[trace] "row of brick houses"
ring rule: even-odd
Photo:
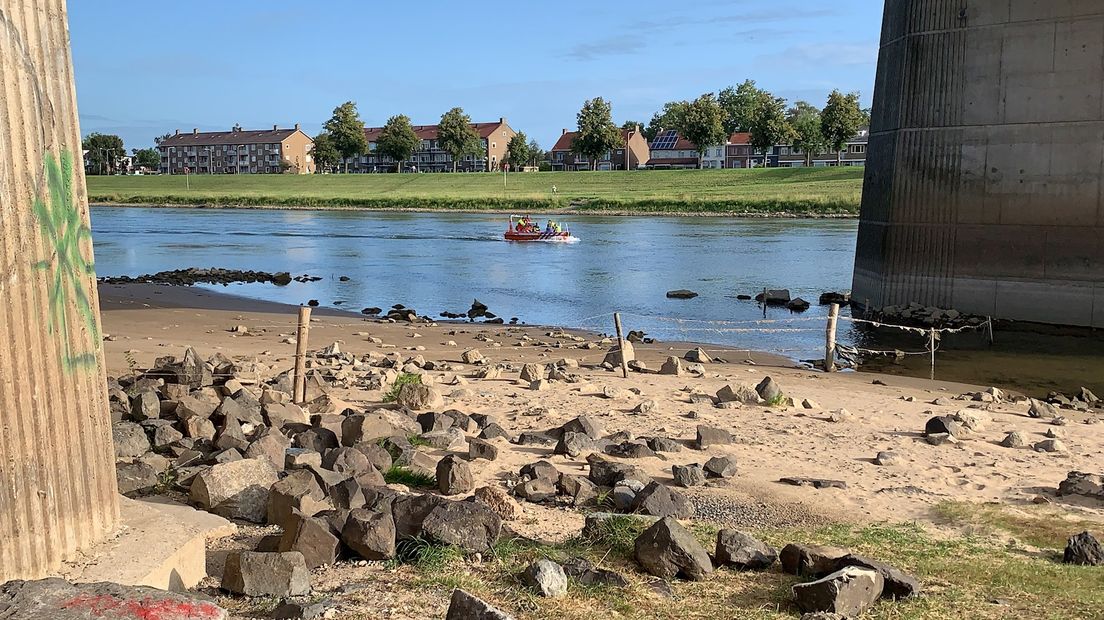
[[[161,158],[159,171],[163,174],[256,174],[287,173],[310,174],[316,171],[312,157],[313,141],[296,123],[294,129],[282,129],[274,125],[271,130],[246,130],[236,127],[229,131],[201,132],[195,129],[190,133],[177,132],[160,142],[158,148]]]
[[[478,133],[481,144],[479,155],[467,155],[456,166],[459,171],[499,171],[507,154],[508,142],[518,133],[510,127],[505,118],[501,118],[496,122],[473,123],[472,127]],[[438,125],[421,125],[413,128],[421,142],[418,149],[409,160],[402,162],[404,169],[420,172],[444,172],[453,170],[452,156],[441,148],[438,139]],[[362,173],[395,171],[397,164],[391,157],[379,155],[377,143],[383,127],[365,128],[369,148],[367,153],[350,161],[349,171]]]
[[[622,129],[622,147],[604,153],[597,162],[590,162],[586,156],[572,152],[572,144],[578,132],[563,129],[560,137],[551,151],[551,166],[553,171],[600,170],[634,170],[647,163],[650,157],[649,143],[638,128],[631,130]]]

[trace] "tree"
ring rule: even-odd
[[[333,145],[344,163],[345,170],[347,174],[349,159],[367,152],[368,144],[364,129],[364,124],[359,115],[356,103],[352,101],[348,101],[335,108],[332,116],[324,125],[324,131],[329,135]]]
[[[438,142],[441,148],[451,155],[454,173],[457,169],[458,162],[466,155],[478,155],[482,149],[479,135],[472,126],[470,118],[461,108],[457,107],[448,111],[441,117],[438,129]]]
[[[612,110],[610,104],[600,97],[586,101],[577,116],[578,131],[572,142],[572,151],[585,156],[590,160],[592,169],[597,169],[597,164],[602,155],[622,145],[622,136],[621,131],[612,120]]]
[[[863,125],[865,118],[859,104],[859,93],[842,94],[839,90],[835,90],[828,96],[828,101],[821,115],[822,132],[827,142],[828,146],[836,152],[838,166],[842,161],[842,151]]]
[[[677,128],[681,136],[693,144],[698,152],[698,167],[702,168],[702,159],[708,147],[719,144],[724,144],[727,136],[723,124],[725,118],[723,110],[712,93],[706,93],[685,106],[680,116]]]
[[[527,164],[538,168],[545,159],[545,152],[536,140],[531,140],[529,143],[527,148],[528,152]]]
[[[644,136],[649,142],[654,141],[656,137],[661,131],[675,129],[681,124],[681,118],[689,104],[687,101],[667,102],[661,111],[654,114],[648,125],[644,130]]]
[[[774,96],[768,92],[762,91],[757,98],[748,129],[751,135],[750,143],[753,148],[762,152],[764,156],[764,167],[769,167],[769,152],[776,145],[788,141],[792,135],[792,129],[786,119],[785,109],[785,100]]]
[[[169,138],[173,137],[173,134],[166,133],[166,134],[161,135],[154,138],[155,145],[160,145],[163,141]]]
[[[718,100],[725,113],[725,132],[729,134],[750,131],[753,116],[758,103],[765,91],[757,87],[755,81],[747,80],[740,85],[723,89],[718,95]]]
[[[316,136],[313,140],[313,147],[311,152],[311,156],[315,164],[316,173],[320,173],[332,169],[338,165],[342,158],[341,154],[337,148],[331,135],[323,131]]]
[[[812,155],[827,151],[827,143],[823,135],[821,127],[821,113],[819,109],[805,101],[799,101],[793,105],[787,113],[787,121],[793,129],[793,146],[803,152],[805,156],[805,167],[812,166]]]
[[[156,169],[160,166],[160,154],[156,149],[150,148],[145,149],[133,149],[133,153],[135,164],[140,167]]]
[[[377,150],[382,155],[390,157],[397,163],[396,172],[402,172],[402,163],[410,158],[420,145],[421,141],[414,130],[409,117],[402,115],[391,116],[384,126],[377,141]]]
[[[526,135],[522,132],[518,132],[509,141],[507,147],[507,153],[505,159],[512,169],[518,170],[526,165],[530,158],[528,139]]]
[[[644,123],[636,121],[627,121],[622,124],[621,129],[624,131],[641,131],[644,127]]]
[[[126,154],[123,141],[118,135],[104,134],[94,132],[85,137],[82,143],[82,148],[88,152],[86,163],[91,172],[101,174],[112,174],[116,169],[116,163],[118,158]]]

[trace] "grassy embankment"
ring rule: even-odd
[[[863,173],[861,168],[802,169],[527,173],[510,175],[505,190],[501,173],[468,174],[286,175],[214,175],[130,177],[87,177],[90,202],[112,204],[181,205],[496,211],[559,211],[608,213],[735,214],[764,215],[857,215],[860,201]]]

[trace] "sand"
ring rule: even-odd
[[[1061,427],[1026,416],[1027,404],[1000,403],[984,410],[991,422],[969,439],[953,445],[929,446],[922,434],[926,419],[981,404],[957,400],[939,407],[931,401],[986,387],[850,372],[830,374],[798,367],[785,359],[743,351],[707,349],[729,362],[710,364],[703,378],[631,373],[628,379],[597,367],[606,351],[581,349],[571,339],[550,337],[551,328],[449,323],[413,325],[381,322],[346,313],[318,311],[310,329],[311,350],[339,341],[342,350],[356,354],[397,351],[459,366],[462,351],[475,346],[493,363],[551,362],[570,357],[582,363],[583,384],[558,383],[546,391],[534,391],[517,381],[516,371],[499,380],[469,380],[463,396],[446,399],[446,408],[496,415],[509,433],[553,428],[583,413],[598,418],[607,432],[628,431],[637,436],[663,435],[684,441],[683,451],[634,461],[658,480],[669,482],[672,464],[701,463],[714,455],[735,457],[740,471],[734,479],[694,489],[690,494],[707,499],[713,520],[747,526],[785,526],[836,520],[855,522],[938,521],[932,508],[945,501],[1028,503],[1043,494],[1088,518],[1104,518],[1104,509],[1074,499],[1054,498],[1052,492],[1070,470],[1098,471],[1104,449],[1100,412],[1064,412],[1069,423]],[[191,345],[201,353],[253,357],[271,368],[273,375],[290,367],[295,345],[280,342],[295,332],[296,308],[188,288],[147,285],[103,285],[100,290],[108,374],[124,374],[132,364],[148,368],[158,356],[181,355]],[[688,402],[688,390],[712,394],[725,385],[755,384],[769,375],[798,403],[807,398],[820,405],[815,409],[750,406],[729,410]],[[495,484],[528,463],[545,457],[564,471],[585,473],[584,460],[552,455],[550,447],[513,447],[501,442],[501,457],[494,462],[480,461],[472,468],[479,482]],[[577,512],[525,504],[525,518],[511,525],[525,535],[558,541],[578,533],[583,517]],[[1053,428],[1061,433],[1066,453],[1044,453],[998,445],[1008,431],[1019,430],[1031,446]],[[698,424],[721,427],[735,434],[734,444],[701,451],[690,448]],[[663,343],[637,346],[638,357],[654,370],[670,355],[682,356],[691,345]],[[779,478],[797,476],[841,480],[848,488],[819,489],[781,484]],[[381,392],[343,389],[336,395],[360,407],[372,408],[381,404]],[[640,395],[613,401],[600,396],[605,386],[637,389]],[[656,412],[637,416],[630,411],[645,398],[657,401]],[[880,451],[897,452],[900,464],[881,466],[873,461]],[[831,422],[831,412],[844,408],[854,416],[846,421]],[[239,324],[249,328],[245,336],[229,331]],[[596,342],[597,334],[571,333]],[[455,372],[433,373],[448,380]]]

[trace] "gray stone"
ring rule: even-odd
[[[547,378],[548,370],[546,366],[542,364],[527,363],[523,365],[519,376],[520,380],[526,383],[531,383],[537,381],[543,380]]]
[[[846,549],[817,545],[795,544],[787,544],[778,555],[784,573],[800,576],[817,576],[829,573],[836,567],[835,561],[850,554]]]
[[[373,468],[366,455],[358,449],[349,447],[341,447],[328,450],[323,456],[321,466],[326,469],[339,473],[355,476],[366,472]]]
[[[312,473],[305,470],[296,470],[271,486],[266,507],[266,521],[271,524],[278,525],[287,529],[292,513],[298,511],[308,516],[312,516],[331,507],[326,501],[326,496]]]
[[[688,361],[694,363],[705,364],[712,363],[713,360],[702,348],[698,347],[687,352],[684,357]]]
[[[1104,566],[1104,546],[1096,539],[1092,533],[1086,531],[1069,538],[1063,557],[1063,563],[1092,566]]]
[[[224,517],[241,519],[263,524],[266,518],[270,489],[278,480],[277,470],[269,461],[262,459],[245,459],[237,461],[217,464],[196,476],[190,487],[190,500],[204,509]]]
[[[117,422],[112,425],[112,434],[115,457],[120,458],[136,458],[150,450],[151,446],[145,431],[140,425],[132,422]]]
[[[561,472],[549,461],[542,460],[523,466],[520,470],[519,474],[524,477],[534,478],[540,478],[555,482],[560,479]]]
[[[890,565],[859,555],[849,554],[836,561],[834,569],[829,572],[834,572],[852,566],[876,571],[882,576],[884,584],[881,597],[894,600],[905,599],[919,594],[921,587],[919,580],[913,576],[909,575]]]
[[[487,553],[497,540],[501,532],[501,519],[496,513],[477,503],[471,502],[445,502],[434,508],[426,517],[422,524],[423,533],[440,543],[454,545],[471,552]]]
[[[890,451],[880,451],[875,458],[875,463],[881,466],[894,466],[902,464],[903,459],[898,453]]]
[[[0,613],[5,620],[134,620],[153,618],[164,620],[226,620],[229,616],[225,609],[194,594],[170,592],[143,586],[127,586],[111,583],[72,584],[60,578],[49,578],[33,581],[14,580],[0,585]],[[188,610],[179,614],[168,615],[164,610]]]
[[[603,364],[608,364],[615,367],[620,366],[622,359],[622,353],[620,348],[616,346],[606,354],[603,360]],[[624,343],[624,359],[626,364],[630,361],[635,360],[635,350],[632,343],[627,340]]]
[[[157,450],[162,450],[179,441],[184,438],[184,435],[169,424],[160,424],[154,428],[152,436],[152,447]]]
[[[557,488],[556,483],[551,480],[543,478],[538,478],[526,481],[519,484],[514,487],[513,494],[530,502],[539,503],[547,501],[553,498],[557,495]]]
[[[761,399],[756,389],[746,385],[738,385],[734,387],[731,385],[726,385],[716,393],[718,401],[722,403],[727,403],[731,402],[752,405],[759,404]]]
[[[676,484],[685,488],[704,485],[706,481],[705,472],[699,464],[691,464],[687,465],[672,465],[672,471],[673,479]]]
[[[781,398],[783,393],[780,387],[771,377],[767,376],[755,388],[761,399],[769,404]]]
[[[577,506],[581,506],[586,505],[596,500],[598,493],[598,486],[588,479],[580,476],[563,475],[559,481],[559,488],[566,495],[572,498],[572,505]]]
[[[445,620],[514,620],[513,617],[487,603],[460,589],[455,589],[452,594],[449,606]]]
[[[683,519],[688,519],[694,515],[694,508],[688,499],[681,493],[662,484],[653,481],[637,493],[632,505],[632,511],[637,513],[660,517],[673,517]]]
[[[698,425],[697,430],[696,445],[699,450],[704,450],[713,446],[730,444],[734,441],[730,432],[719,428],[702,425]]]
[[[600,486],[612,486],[625,479],[633,479],[645,484],[651,482],[651,478],[641,469],[634,465],[610,461],[596,454],[591,454],[586,457],[589,465],[588,477],[591,481]]]
[[[661,375],[682,376],[685,372],[681,360],[677,357],[669,356],[659,370],[659,374]]]
[[[936,416],[929,419],[925,425],[925,434],[928,436],[944,434],[948,434],[956,439],[961,439],[965,438],[968,432],[954,416]]]
[[[1059,417],[1058,410],[1051,404],[1035,399],[1029,399],[1029,404],[1028,415],[1033,418],[1050,419]]]
[[[721,457],[711,457],[705,464],[703,469],[708,478],[730,478],[736,475],[737,471],[737,464],[734,458],[723,456]]]
[[[557,563],[547,559],[540,559],[528,566],[522,574],[523,582],[542,596],[551,598],[566,595],[568,586],[567,577],[562,567]]]
[[[1066,452],[1067,450],[1066,446],[1058,439],[1047,439],[1034,444],[1033,449],[1038,452],[1054,453],[1057,452]]]
[[[152,389],[144,389],[135,394],[131,399],[131,415],[132,419],[139,422],[150,419],[158,419],[160,416],[161,406],[159,397],[156,391]]]
[[[563,424],[561,428],[564,434],[569,433],[581,433],[593,439],[598,439],[605,433],[598,422],[589,416],[583,415]]]
[[[278,551],[283,552],[295,551],[301,553],[308,570],[334,564],[340,551],[340,540],[331,529],[330,524],[324,519],[306,515],[294,509],[291,515],[284,523],[285,528],[278,546]]]
[[[396,521],[390,513],[365,509],[357,509],[350,512],[341,531],[341,541],[351,550],[365,560],[386,560],[394,557],[396,549],[397,530]]]
[[[483,427],[478,438],[485,440],[489,440],[499,438],[505,438],[508,442],[512,440],[511,435],[498,424],[492,422]]]
[[[221,584],[221,588],[227,591],[248,596],[271,596],[275,597],[304,596],[310,593],[310,575],[302,554],[298,552],[274,553],[267,553],[248,551],[234,551],[227,556]]]
[[[679,452],[682,450],[682,446],[678,441],[664,437],[652,437],[646,439],[647,444],[654,452],[661,453],[670,453]]]
[[[361,442],[370,442],[394,436],[400,436],[404,437],[422,433],[421,427],[415,420],[396,412],[385,410],[377,410],[369,414],[357,414],[346,417],[341,426],[341,445],[352,447]]]
[[[393,459],[390,453],[386,449],[374,442],[360,442],[354,448],[364,454],[370,464],[378,470],[384,472],[390,469],[393,463]]]
[[[266,427],[249,445],[244,453],[245,458],[265,458],[278,470],[282,470],[285,463],[287,450],[291,443],[289,439],[276,429]]]
[[[1104,500],[1104,475],[1091,474],[1077,471],[1072,471],[1067,473],[1067,478],[1060,483],[1057,492],[1058,496],[1079,495]]]
[[[574,432],[563,432],[553,451],[554,454],[559,454],[569,456],[574,458],[579,456],[585,452],[591,452],[595,450],[599,444],[593,439],[584,433]]]
[[[716,545],[715,558],[718,566],[730,566],[740,569],[759,570],[768,568],[776,561],[778,554],[774,548],[745,533],[730,529],[723,529],[718,532]]]
[[[436,467],[436,477],[438,490],[444,495],[457,495],[472,491],[475,487],[473,476],[469,465],[464,461],[453,455],[448,455],[440,460]]]
[[[323,618],[329,606],[325,603],[302,603],[289,602],[279,605],[271,614],[272,620],[318,620]]]
[[[468,439],[468,458],[473,461],[481,459],[491,461],[497,460],[499,453],[498,447],[492,443],[483,439],[476,438]]]
[[[424,433],[419,437],[430,447],[435,449],[448,451],[457,450],[464,450],[467,446],[467,439],[462,431],[454,426],[445,430]]]
[[[141,461],[130,463],[116,463],[116,475],[119,493],[128,496],[138,492],[152,489],[160,483],[158,472],[152,465]]]
[[[1004,447],[1013,448],[1020,448],[1026,446],[1026,441],[1022,434],[1018,431],[1011,431],[1003,438],[1000,445]]]
[[[871,607],[882,594],[883,578],[877,571],[855,567],[848,567],[814,582],[794,585],[792,590],[796,604],[802,612],[822,612],[837,613],[847,617],[858,616]]]
[[[635,542],[635,558],[648,573],[664,579],[679,577],[696,581],[704,579],[714,569],[706,551],[691,534],[672,517],[666,517],[659,520],[640,535]]]

